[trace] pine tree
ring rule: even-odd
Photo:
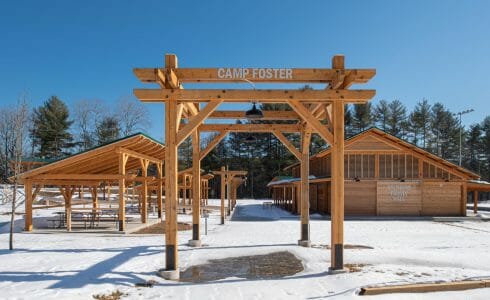
[[[481,174],[483,179],[489,181],[490,181],[490,116],[486,116],[481,125],[482,133],[483,131],[482,140],[482,147],[483,147],[480,161],[479,161],[481,165]]]
[[[405,130],[402,126],[406,126],[406,112],[406,108],[401,101],[397,100],[397,99],[389,103],[388,108],[389,106],[389,115],[387,125],[387,131],[391,134],[395,136],[400,138],[404,138],[403,134]]]
[[[464,166],[469,169],[479,173],[482,170],[479,170],[479,159],[483,149],[482,144],[482,132],[480,124],[471,125],[466,135],[465,148],[465,155]]]
[[[344,116],[345,137],[348,138],[353,136],[354,135],[354,131],[352,123],[353,123],[352,118],[352,116],[351,105],[347,104],[345,107]]]
[[[450,111],[445,108],[443,104],[439,103],[435,103],[432,107],[431,112],[431,119],[432,143],[431,147],[433,153],[445,159],[451,160],[454,162],[458,162],[459,140],[459,127],[458,122]]]
[[[428,140],[430,136],[431,114],[431,106],[425,98],[420,102],[418,102],[413,111],[409,117],[409,125],[412,132],[413,133],[412,142],[426,150],[427,150],[428,146]]]
[[[373,112],[374,116],[375,124],[378,128],[384,131],[387,131],[388,127],[388,122],[390,115],[390,110],[388,102],[385,100],[380,100],[380,102],[375,107]]]
[[[178,166],[180,170],[184,170],[189,168],[192,167],[192,155],[193,151],[192,144],[192,139],[190,135],[188,138],[187,138],[179,145],[178,150],[179,164]]]
[[[360,133],[361,132],[369,128],[372,124],[372,114],[371,103],[367,102],[369,103],[363,104],[355,104],[354,107],[352,118],[352,122],[354,130],[354,134]]]
[[[120,127],[117,118],[112,116],[105,116],[99,124],[97,124],[96,131],[97,140],[99,145],[108,143],[114,141],[120,137]]]
[[[73,142],[73,137],[69,131],[70,127],[73,122],[69,120],[69,112],[65,103],[55,96],[52,96],[41,106],[33,110],[33,125],[31,131],[31,137],[38,156],[46,158],[59,158],[69,154],[72,147],[74,146]]]

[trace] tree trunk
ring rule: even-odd
[[[10,226],[9,241],[9,250],[13,250],[13,237],[14,229],[15,217],[17,189],[17,185],[15,183],[14,185],[12,199],[11,218]]]

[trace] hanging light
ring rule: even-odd
[[[263,118],[263,114],[261,110],[256,107],[256,103],[253,103],[253,107],[249,110],[246,111],[245,116],[248,119],[259,119]]]
[[[257,140],[255,136],[251,135],[248,136],[248,137],[244,139],[244,142],[247,143],[255,143]]]
[[[259,119],[263,118],[263,114],[261,110],[257,108],[256,103],[256,101],[252,100],[253,105],[251,109],[246,111],[245,113],[245,117],[248,119]],[[255,92],[256,88],[256,87],[254,83],[247,79],[243,79],[243,81],[247,82],[252,85],[252,86]]]

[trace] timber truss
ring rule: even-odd
[[[344,115],[345,105],[349,103],[367,103],[375,94],[375,90],[358,90],[348,89],[354,84],[367,83],[376,73],[375,69],[345,69],[343,55],[333,56],[331,69],[212,68],[179,68],[176,55],[168,54],[165,58],[165,68],[138,68],[133,71],[141,82],[159,84],[159,89],[134,89],[134,95],[143,102],[154,102],[165,103],[165,144],[166,148],[165,163],[165,218],[167,223],[166,242],[166,270],[170,272],[178,270],[177,227],[177,203],[178,145],[191,135],[193,147],[193,188],[194,200],[199,197],[199,179],[200,161],[230,132],[272,132],[301,163],[300,199],[301,203],[301,230],[300,245],[308,246],[310,238],[309,227],[309,148],[312,134],[317,134],[332,147],[332,158],[331,269],[336,270],[343,268],[344,172]],[[217,108],[224,103],[252,102],[253,100],[262,103],[284,103],[291,107],[293,111],[264,111],[264,120],[290,120],[292,124],[218,124],[209,121],[221,119],[245,119],[245,111],[221,111]],[[325,89],[307,89],[184,89],[183,84],[190,83],[237,83],[245,81],[257,83],[325,84]],[[193,201],[193,240],[199,239],[199,201]],[[217,136],[202,150],[200,146],[200,132],[218,132]],[[299,133],[302,138],[298,149],[283,133]]]

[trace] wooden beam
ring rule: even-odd
[[[118,180],[122,177],[127,177],[126,175],[116,174],[39,174],[41,175],[37,175],[32,179],[37,181],[40,180],[50,180],[48,179],[57,180],[94,180],[98,181],[105,180]],[[130,176],[133,177],[135,176]]]
[[[333,104],[333,115],[334,141],[332,145],[331,168],[331,185],[332,183],[331,193],[331,270],[338,270],[343,269],[343,233],[344,211],[344,127],[344,113],[345,107],[343,103],[337,102]]]
[[[221,131],[219,135],[215,136],[208,144],[204,150],[200,151],[200,160],[201,160],[209,154],[223,138],[227,135],[228,131]]]
[[[298,101],[292,100],[287,100],[287,103],[302,117],[306,124],[312,127],[312,129],[322,137],[325,141],[331,145],[333,142],[333,137],[332,133],[328,130],[326,126],[324,125],[308,111],[304,105]]]
[[[32,181],[30,180],[25,180],[25,186],[24,184],[25,192],[25,226],[24,230],[27,231],[31,231],[33,230],[32,209],[33,200],[32,193]]]
[[[154,157],[137,152],[126,148],[120,147],[119,146],[116,150],[116,153],[124,153],[131,157],[139,159],[144,159],[156,164],[158,164],[162,162],[162,160]]]
[[[180,144],[188,137],[190,136],[192,132],[196,130],[196,127],[202,124],[206,119],[224,100],[212,100],[196,115],[189,119],[189,122],[182,129],[178,131],[177,136],[177,143]]]
[[[301,119],[297,113],[293,111],[271,111],[263,110],[262,112],[264,116],[260,120],[297,120]],[[207,119],[246,119],[245,115],[245,111],[214,111]]]
[[[301,158],[301,153],[281,132],[276,130],[277,131],[273,131],[274,134],[283,144],[297,159],[301,161],[302,157]]]
[[[298,124],[203,124],[198,127],[198,130],[202,132],[207,131],[222,131],[245,132],[271,132],[277,130],[283,132],[299,132],[302,130],[302,126]]]
[[[119,204],[118,215],[119,231],[123,232],[126,228],[126,224],[125,219],[126,219],[125,210],[125,201],[124,197],[125,189],[125,184],[126,166],[128,154],[122,152],[118,154],[119,156],[118,167],[119,165],[119,173],[120,177],[118,182]]]
[[[166,259],[166,271],[174,271],[178,270],[177,214],[178,196],[178,165],[177,124],[177,102],[169,100],[165,102],[165,137],[166,141],[165,170],[165,213],[166,231],[165,235]],[[166,54],[166,61],[170,60],[172,64],[176,65],[177,59],[175,56],[170,57]],[[171,63],[167,62],[167,66]]]
[[[254,75],[254,69],[260,68],[244,68],[245,72],[241,71],[246,75],[238,78],[219,78],[218,71],[225,68],[178,68],[173,70],[177,78],[182,82],[186,82],[190,83],[195,82],[244,82],[244,79],[259,83],[264,82],[275,83],[273,82],[290,83],[328,83],[334,80],[337,73],[335,69],[307,68],[300,68],[284,69],[282,79],[280,75],[276,77],[266,78],[261,78],[256,70]],[[147,83],[152,83],[156,81],[157,68],[136,68],[132,70],[140,81]],[[369,81],[376,73],[376,69],[346,69],[345,72],[355,72],[355,83],[363,83]],[[161,72],[165,72],[165,68],[161,68]],[[242,69],[240,68],[230,68],[233,69]],[[279,73],[281,72],[279,68]]]
[[[221,221],[221,225],[223,225],[225,220],[225,208],[224,203],[225,199],[226,187],[226,170],[224,166],[222,166],[220,170],[220,189],[220,193],[221,203],[220,207]]]
[[[193,102],[207,102],[213,99],[221,99],[225,102],[249,102],[257,99],[262,103],[283,103],[287,100],[297,100],[301,102],[308,102],[317,103],[324,102],[326,103],[331,102],[358,103],[363,104],[375,96],[375,90],[253,90],[211,89],[196,89],[192,90],[172,89],[134,89],[134,94],[141,102],[162,102],[168,100],[172,101]]]
[[[391,285],[372,287],[365,287],[361,288],[359,295],[366,295],[366,296],[386,294],[401,293],[415,293],[438,292],[458,291],[472,289],[477,289],[481,288],[490,287],[490,280],[466,280],[462,281],[440,282],[407,284]],[[401,296],[396,298],[402,298]]]
[[[192,217],[193,230],[192,235],[192,240],[196,241],[200,241],[200,214],[201,206],[200,208],[201,198],[201,180],[200,175],[201,171],[200,152],[200,137],[199,132],[195,130],[192,134],[192,151],[193,149],[192,158]]]
[[[303,130],[301,136],[301,152],[300,179],[301,177],[300,186],[301,215],[300,220],[301,220],[300,237],[300,245],[310,247],[309,217],[309,209],[310,205],[309,200],[310,196],[309,189],[309,147],[311,139],[311,132],[308,130]]]
[[[473,210],[474,214],[477,214],[478,210],[478,196],[479,192],[477,190],[473,190]]]

